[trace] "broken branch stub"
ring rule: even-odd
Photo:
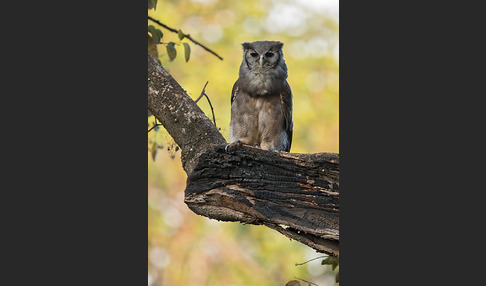
[[[238,221],[249,224],[264,225],[278,231],[289,238],[299,241],[321,252],[339,256],[339,155],[332,153],[302,154],[268,151],[248,146],[237,146],[228,152],[223,145],[217,145],[203,153],[193,171],[188,177],[185,193],[185,202],[193,212],[214,219],[225,221]]]

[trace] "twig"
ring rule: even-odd
[[[195,40],[188,34],[181,33],[185,35],[185,39],[186,38],[193,42],[194,44],[198,45],[210,53],[214,55],[220,59],[221,60],[223,60],[223,58],[213,51],[202,44]],[[148,16],[148,19],[156,23],[166,29],[174,33],[179,33],[179,31],[164,24],[157,20],[152,18],[153,17]]]
[[[157,123],[157,118],[155,118],[155,120],[154,124],[155,122],[154,126],[151,127],[148,131],[148,133],[156,127],[159,126],[164,125],[161,123]]]
[[[156,127],[163,125],[164,124],[158,123],[160,124],[157,124],[150,128],[148,131],[149,132]]]
[[[208,83],[208,81],[207,81],[203,88],[203,89],[200,95],[195,101],[197,103],[204,94],[205,96],[205,89]]]
[[[298,266],[303,265],[311,261],[322,258],[326,257],[328,256],[321,256],[314,258],[306,261],[302,263],[295,263],[295,266]]]
[[[212,105],[209,98],[205,92],[205,89],[208,83],[208,81],[207,81],[203,88],[203,89],[200,95],[195,101],[196,103],[200,100],[202,96],[205,96],[207,99],[210,106],[213,118],[213,122],[216,128],[217,128],[214,112]]]

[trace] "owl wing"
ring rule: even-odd
[[[232,90],[231,99],[231,104],[233,103],[234,99],[235,99],[238,92],[239,91],[238,84],[239,79],[238,79],[233,86]]]
[[[289,152],[291,147],[293,131],[292,110],[292,94],[291,89],[287,81],[285,81],[285,84],[283,89],[280,93],[280,97],[284,119],[284,127],[288,137],[288,145],[285,151]]]

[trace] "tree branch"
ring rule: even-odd
[[[221,60],[223,60],[223,58],[213,51],[202,44],[195,40],[188,34],[181,33],[185,35],[184,36],[195,44],[200,46],[201,47],[205,50],[217,57]],[[179,31],[164,24],[157,20],[152,18],[153,17],[148,16],[148,19],[156,23],[162,27],[174,33],[179,33]]]
[[[206,151],[200,158],[192,173],[188,175],[185,197],[185,201],[189,208],[198,214],[222,221],[238,221],[249,224],[264,225],[277,231],[290,238],[301,242],[319,251],[335,256],[339,256],[339,154],[327,153],[303,154],[268,151],[244,145],[231,148],[229,152],[225,150],[225,145],[218,145]]]
[[[148,108],[163,125],[182,150],[182,165],[188,176],[185,194],[185,202],[193,212],[214,219],[225,221],[239,221],[243,223],[267,226],[290,238],[305,244],[321,252],[339,257],[339,155],[332,153],[300,154],[263,150],[255,147],[235,145],[225,151],[226,141],[216,127],[172,77],[152,56],[148,54]]]
[[[202,111],[199,107],[186,93],[182,88],[162,66],[148,53],[148,110],[161,122],[177,144],[181,149],[183,167],[187,175],[191,173],[199,156],[207,150],[211,144],[223,144],[227,142],[211,121]]]
[[[213,120],[213,122],[216,128],[217,128],[216,120],[215,119],[214,110],[210,100],[207,94],[205,93],[205,89],[208,83],[208,81],[207,81],[203,88],[203,89],[200,95],[195,101],[196,103],[200,100],[202,96],[205,96],[210,106],[212,114]]]

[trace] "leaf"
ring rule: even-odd
[[[154,142],[152,145],[151,151],[152,159],[155,161],[156,156],[158,148],[157,149],[157,144]]]
[[[333,263],[329,260],[331,260],[331,257],[328,257],[322,261],[321,264],[322,265],[329,264]]]
[[[163,32],[161,30],[157,29],[156,31],[159,37],[159,42],[157,43],[160,43],[160,41],[163,37]]]
[[[162,39],[163,35],[162,31],[158,29],[156,29],[153,25],[149,25],[151,26],[148,26],[148,32],[150,32],[152,36],[152,38],[156,44],[160,44],[160,40]]]
[[[188,62],[188,59],[189,61],[191,51],[190,46],[188,43],[183,43],[184,47],[184,49],[185,61]]]
[[[150,36],[148,36],[148,53],[154,57],[156,59],[158,59],[158,55],[157,46],[156,44]]]
[[[149,25],[148,27],[148,31],[152,36],[153,37],[156,33],[155,31],[156,29],[153,25]]]
[[[173,42],[169,42],[166,47],[167,53],[170,59],[170,61],[172,61],[176,58],[177,54],[177,52],[174,46],[176,44]]]
[[[179,29],[178,31],[178,35],[179,39],[180,40],[184,39],[185,36],[183,32]]]
[[[149,9],[154,9],[155,11],[157,4],[157,0],[148,0],[148,9],[151,10]]]
[[[329,256],[321,262],[321,265],[326,265],[324,264],[330,265],[332,266],[332,270],[334,270],[338,265],[339,267],[339,259],[335,257]]]

